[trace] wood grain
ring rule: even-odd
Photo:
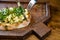
[[[41,38],[46,35],[46,34],[49,33],[51,30],[45,24],[41,23],[47,20],[47,19],[49,19],[50,16],[48,16],[47,17],[43,15],[42,15],[42,17],[41,17],[42,12],[45,12],[46,13],[45,11],[43,11],[43,9],[40,9],[40,8],[45,7],[43,5],[47,5],[43,3],[43,4],[39,4],[39,5],[42,5],[42,7],[38,7],[38,9],[36,7],[32,8],[32,10],[31,10],[31,22],[30,25],[24,28],[21,29],[12,30],[12,31],[0,31],[0,36],[8,36],[9,37],[9,36],[19,36],[19,37],[24,37],[24,36],[27,36],[27,34],[31,34],[32,31],[34,31]],[[0,9],[5,8],[5,7],[17,7],[17,4],[16,3],[10,2],[10,0],[9,0],[9,2],[3,2],[3,1],[7,1],[7,0],[0,0],[0,4],[1,6],[0,6]],[[25,9],[27,7],[27,3],[23,4],[24,7]],[[37,9],[37,13],[35,9]],[[44,10],[46,10],[45,8]],[[38,29],[38,30],[35,30]],[[41,18],[43,18],[41,19]],[[46,18],[48,18],[46,19]],[[2,2],[1,1],[2,1]],[[35,10],[35,11],[34,11]],[[44,16],[44,17],[43,16]],[[44,19],[45,19],[45,20]],[[44,21],[43,21],[44,20]]]

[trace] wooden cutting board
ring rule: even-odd
[[[44,38],[50,33],[51,29],[46,26],[43,22],[47,22],[45,21],[48,20],[50,17],[50,12],[48,6],[48,4],[43,2],[44,3],[40,3],[38,0],[39,4],[38,2],[32,9],[30,13],[31,13],[31,22],[27,27],[20,29],[18,29],[10,31],[0,31],[0,37],[1,39],[4,38],[10,39],[8,38],[12,39],[10,38],[14,39],[18,39],[16,38],[23,40],[31,34],[33,33],[34,34],[39,38],[42,39]],[[7,7],[17,7],[17,4],[15,0],[0,0],[0,9]],[[24,0],[26,1],[21,0],[20,2],[21,2],[24,8],[26,8],[28,3],[30,0]],[[39,6],[38,7],[38,5],[39,5]]]

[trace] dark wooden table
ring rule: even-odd
[[[1,40],[3,38],[10,39],[8,38],[12,39],[10,38],[14,39],[18,39],[23,40],[31,34],[33,34],[31,33],[35,34],[38,38],[43,39],[50,33],[51,29],[46,26],[43,22],[47,22],[45,21],[48,20],[50,17],[50,12],[48,6],[48,4],[46,3],[40,3],[39,0],[38,1],[38,2],[32,9],[30,13],[31,13],[31,21],[30,25],[27,26],[27,27],[20,29],[18,29],[10,31],[0,31],[0,36]],[[7,7],[17,7],[16,1],[14,0],[0,0],[0,9]],[[21,2],[25,9],[27,6],[27,5],[30,0],[24,0],[26,1],[21,0],[20,2]],[[40,6],[37,6],[38,5]]]

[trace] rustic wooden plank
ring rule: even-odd
[[[43,22],[44,22],[48,20],[49,20],[50,16],[51,18],[50,13],[50,8],[48,4],[46,2],[46,7],[45,11],[46,9],[46,14],[45,18],[41,19],[42,21]]]
[[[44,22],[50,18],[50,10],[49,6],[45,3],[46,4],[40,4],[36,5],[32,8],[30,13],[31,13],[32,18],[34,21],[34,23],[37,23],[41,21],[42,22]],[[47,5],[47,6],[46,7],[46,5]]]
[[[0,4],[0,6],[1,4],[0,9],[8,7],[17,7],[17,3],[13,3],[9,2],[11,3],[7,3],[3,2],[5,3],[1,2]],[[23,7],[26,8],[28,4],[22,4]]]
[[[16,2],[16,0],[0,0],[0,2]],[[37,0],[38,3],[42,3],[43,2],[44,3],[48,1],[45,0]],[[31,0],[20,0],[20,2],[29,2]]]
[[[0,29],[0,36],[21,36],[21,37],[25,35],[31,31],[30,25],[31,26],[30,24],[29,26],[21,29],[18,29],[10,31],[1,31]]]
[[[42,37],[51,30],[46,26],[43,23],[40,23],[43,20],[45,21],[44,19],[41,20],[40,18],[43,18],[43,17],[41,17],[41,15],[40,14],[42,14],[43,11],[42,10],[43,8],[42,7],[45,7],[43,5],[47,5],[43,3],[43,4],[38,4],[42,6],[38,8],[35,7],[32,8],[32,10],[31,10],[31,18],[33,18],[31,19],[32,22],[31,22],[31,25],[27,26],[26,28],[18,29],[17,30],[12,30],[12,31],[0,31],[0,36],[21,36],[22,37],[22,36],[25,36],[27,34],[30,33],[32,30],[35,31],[36,34],[38,34],[40,37]],[[17,7],[17,4],[16,3],[13,3],[13,1],[16,1],[14,0],[12,1],[12,0],[0,0],[0,4],[1,6],[0,6],[0,9],[5,8],[5,7]],[[27,3],[25,4],[23,3],[23,5],[25,9],[27,7]],[[26,0],[23,0],[27,2]],[[37,12],[36,12],[36,9],[37,9]],[[44,15],[44,18],[46,19]],[[36,29],[38,29],[37,31]],[[23,2],[23,1],[20,1]],[[8,2],[8,1],[10,1]],[[4,1],[4,2],[3,1]],[[42,9],[41,8],[42,8]],[[45,10],[45,9],[44,9]],[[49,16],[48,16],[49,17]],[[47,30],[46,30],[47,29]]]
[[[0,1],[9,2],[16,2],[16,0],[0,0]],[[29,2],[31,0],[18,0],[21,2]]]
[[[40,22],[32,26],[35,27],[33,29],[34,33],[35,31],[37,35],[41,38],[45,35],[46,36],[45,34],[49,33],[51,30],[51,29],[47,27],[44,23]]]

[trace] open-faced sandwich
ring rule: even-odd
[[[0,30],[13,30],[14,29],[26,27],[30,22],[30,14],[27,9],[25,9],[21,7],[15,8],[17,7],[13,8],[12,7],[8,8],[4,8],[1,10],[0,11]]]

